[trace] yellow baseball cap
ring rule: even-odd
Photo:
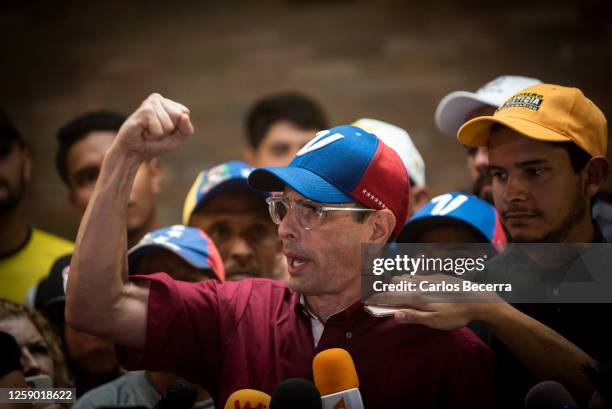
[[[487,146],[491,127],[497,123],[505,126],[525,136],[536,140],[552,142],[572,142],[593,156],[605,156],[607,149],[607,121],[601,110],[578,89],[550,84],[539,84],[527,88],[509,98],[498,108],[492,116],[477,117],[465,123],[459,130],[457,136],[460,142],[468,146]]]

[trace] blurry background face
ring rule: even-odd
[[[0,141],[0,212],[5,209],[9,210],[20,204],[23,195],[28,177],[28,172],[29,160],[27,152],[19,146],[17,142]]]
[[[264,277],[273,278],[275,270],[275,261],[280,248],[276,227],[271,220],[263,198],[251,192],[240,190],[230,190],[219,193],[196,209],[190,218],[189,225],[202,229],[213,241],[217,247],[224,262],[226,278],[230,281],[249,277]]]
[[[54,380],[54,365],[48,347],[41,334],[30,320],[25,316],[19,316],[0,320],[0,330],[10,334],[14,337],[21,351],[21,362],[24,369],[24,376],[47,375]]]
[[[491,181],[488,168],[488,148],[484,147],[467,147],[467,168],[469,177],[472,184],[472,193],[477,196],[486,201],[492,204],[493,200],[491,189]],[[482,106],[477,108],[467,115],[465,122],[480,116],[488,116],[493,114],[496,108],[491,106]]]
[[[252,167],[287,166],[299,150],[311,139],[315,136],[316,130],[304,130],[287,121],[283,120],[274,123],[270,128],[253,154]]]
[[[188,263],[185,260],[168,250],[159,248],[161,249],[150,250],[137,261],[134,271],[130,271],[130,274],[138,274],[145,275],[160,272],[164,272],[176,280],[190,282],[202,282],[207,281],[212,277],[212,273],[204,272]]]
[[[116,132],[101,131],[99,132],[92,132],[73,145],[70,149],[67,156],[67,163],[68,177],[70,189],[70,199],[72,204],[78,209],[80,213],[84,213],[93,192],[105,154],[112,145]]]
[[[96,131],[89,134],[71,147],[67,157],[68,178],[70,186],[70,201],[83,214],[91,197],[106,153],[112,144],[116,133],[105,131]],[[140,166],[133,185],[128,206],[128,233],[141,231],[155,216],[155,197],[159,189],[159,171],[157,162],[150,162]]]

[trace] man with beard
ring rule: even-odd
[[[497,107],[513,94],[529,86],[541,83],[539,79],[519,76],[501,76],[484,85],[475,92],[461,91],[454,91],[445,96],[438,104],[435,114],[435,122],[438,129],[446,135],[455,138],[460,127],[469,120],[479,116],[492,115]],[[475,147],[467,146],[467,164],[468,175],[472,184],[471,193],[492,204],[491,183],[488,170],[488,150],[486,146]]]
[[[224,264],[226,278],[233,281],[251,277],[280,278],[281,274],[276,271],[282,256],[275,226],[270,220],[264,194],[249,187],[247,179],[253,169],[245,163],[238,161],[231,161],[200,172],[185,200],[183,215],[183,224],[200,228],[211,238],[219,250]]]
[[[19,303],[25,303],[27,291],[48,273],[53,262],[59,257],[72,251],[72,243],[68,241],[35,228],[28,225],[23,214],[23,200],[26,186],[30,179],[31,173],[31,159],[22,135],[5,115],[0,112],[0,297]]]
[[[592,217],[591,202],[607,178],[609,165],[605,157],[607,148],[607,124],[605,116],[579,89],[547,84],[540,84],[528,88],[511,97],[491,116],[478,117],[468,122],[459,130],[458,138],[464,145],[488,148],[494,202],[506,231],[515,243],[605,243],[598,224]],[[491,344],[496,356],[498,404],[502,407],[520,407],[529,388],[539,380],[556,379],[571,391],[578,402],[587,403],[593,391],[583,372],[583,365],[594,363],[593,358],[609,359],[609,346],[612,342],[609,332],[599,331],[602,316],[610,315],[610,304],[568,304],[548,303],[511,305],[501,301],[494,303],[453,304],[449,303],[427,303],[418,305],[421,310],[408,309],[396,314],[401,322],[422,324],[442,329],[461,327],[475,321],[482,321],[493,333]],[[484,281],[495,282],[497,277],[526,276],[533,275],[531,283],[537,285],[542,273],[568,274],[576,266],[573,257],[554,267],[543,265],[521,250],[525,246],[514,246],[511,250],[492,260],[487,266]],[[409,305],[410,301],[405,299],[402,304]]]

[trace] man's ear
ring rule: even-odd
[[[247,147],[243,152],[243,158],[244,162],[245,162],[251,166],[254,167],[255,159],[256,154],[254,149],[250,147]]]
[[[585,189],[588,196],[592,197],[599,192],[606,180],[609,172],[609,162],[605,157],[599,156],[591,158],[585,167],[586,177]]]
[[[158,194],[160,192],[161,188],[162,169],[158,158],[154,158],[149,161],[148,166],[149,173],[151,185],[151,189],[154,194]]]
[[[372,228],[368,242],[373,243],[386,243],[389,238],[393,233],[394,227],[395,229],[396,220],[395,216],[391,210],[387,209],[381,209],[372,214],[369,218]]]

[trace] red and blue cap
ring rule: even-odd
[[[225,282],[225,272],[223,262],[217,248],[213,242],[201,229],[179,225],[158,229],[147,234],[141,239],[139,243],[130,249],[128,253],[128,262],[131,272],[140,258],[144,256],[152,250],[161,248],[171,251],[191,265],[199,269],[206,270],[210,270],[221,282]]]
[[[404,226],[398,237],[397,242],[414,242],[422,232],[434,223],[443,221],[458,222],[466,225],[483,238],[483,242],[489,242],[499,250],[503,249],[507,241],[498,213],[489,203],[473,195],[457,192],[450,192],[434,198],[417,211]]]
[[[306,198],[318,202],[335,204],[356,202],[376,210],[387,208],[392,211],[396,219],[394,235],[398,234],[406,220],[409,201],[409,178],[405,167],[398,154],[374,135],[355,126],[345,125],[318,132],[315,137],[302,148],[287,167],[271,167],[255,169],[249,176],[248,181],[251,186],[262,191],[273,192],[281,191],[288,186]]]

